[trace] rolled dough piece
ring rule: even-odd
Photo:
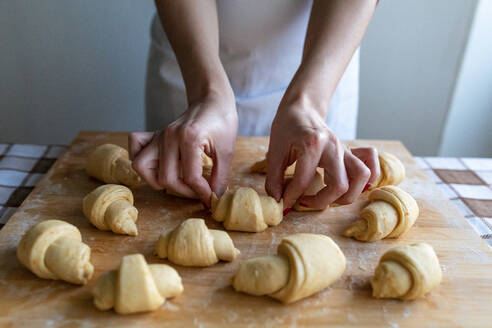
[[[379,160],[380,168],[380,174],[377,180],[373,183],[369,189],[374,189],[378,187],[389,185],[397,185],[401,183],[405,178],[405,168],[402,162],[394,155],[390,153],[386,152],[379,152],[378,156]]]
[[[342,276],[346,266],[346,258],[336,243],[330,238],[324,235],[304,233],[298,233],[283,238],[277,249],[277,255],[273,255],[255,258],[240,263],[239,269],[231,280],[233,288],[237,291],[259,296],[267,295],[285,303],[290,303],[312,295],[326,288]]]
[[[412,227],[419,215],[419,208],[417,203],[413,197],[400,188],[395,186],[384,186],[377,189],[373,190],[369,196],[371,203],[361,210],[360,219],[353,223],[344,231],[343,235],[347,237],[352,237],[361,241],[370,242],[386,238],[398,238]]]
[[[248,187],[242,187],[233,192],[228,189],[219,200],[213,192],[211,202],[212,217],[219,222],[223,222],[224,226],[227,230],[231,230],[251,232],[259,232],[264,230],[269,226],[274,226],[279,224],[283,218],[283,201],[278,202],[272,197],[260,195],[253,189]]]
[[[371,285],[373,290],[373,297],[378,298],[398,298],[404,300],[412,300],[423,296],[439,285],[442,279],[442,273],[437,255],[434,250],[429,244],[423,243],[417,243],[417,244],[400,246],[387,251],[381,258],[371,281]]]
[[[264,159],[254,163],[250,168],[250,172],[255,173],[267,174],[267,163],[266,159]],[[285,175],[289,176],[294,175],[295,169],[295,163],[293,163],[293,164],[287,167],[285,171]]]
[[[156,253],[159,258],[167,258],[174,263],[185,266],[196,266],[201,267],[210,266],[216,263],[220,260],[227,261],[233,261],[240,252],[234,246],[232,240],[226,232],[218,230],[208,229],[203,219],[193,218],[189,218],[180,224],[178,227],[171,231],[163,232],[160,236],[156,244]]]
[[[310,196],[316,195],[319,191],[320,191],[326,186],[324,182],[323,173],[322,169],[317,169],[309,187],[303,195]],[[299,199],[294,205],[293,207],[294,211],[298,211],[302,212],[309,211],[321,211],[329,207],[330,205],[326,206],[325,208],[319,209],[306,207],[299,204]],[[332,206],[336,204],[331,205]]]
[[[133,205],[134,202],[133,195],[130,189],[122,185],[109,184],[98,187],[83,198],[83,211],[85,215],[94,226],[101,230],[110,230],[118,234],[125,234],[133,236],[138,235],[137,227],[135,223],[138,217],[138,211]]]
[[[93,266],[90,262],[90,248],[82,242],[80,231],[75,226],[63,221],[57,220],[48,220],[39,223],[32,227],[25,233],[20,242],[17,249],[17,256],[21,263],[38,277],[46,279],[62,280],[75,284],[80,284],[84,285],[91,279],[93,272]]]
[[[183,288],[181,279],[177,272],[170,266],[163,264],[147,264],[144,257],[141,254],[125,255],[118,270],[107,271],[100,276],[96,282],[92,292],[94,299],[94,305],[100,310],[108,310],[114,307],[116,313],[125,314],[152,311],[157,309],[165,302],[166,298],[170,298],[181,295]]]
[[[211,158],[204,153],[202,153],[202,176],[208,181],[210,181],[211,173],[212,175],[213,162]],[[166,190],[167,194],[183,198],[189,198],[179,193],[174,192],[170,190]],[[197,198],[190,198],[192,199],[199,199]]]
[[[129,159],[129,155],[127,150],[119,146],[112,144],[104,144],[97,147],[92,151],[87,160],[86,171],[88,175],[106,183],[115,184],[123,184],[132,187],[142,184],[142,180],[136,171],[132,167],[131,161]]]

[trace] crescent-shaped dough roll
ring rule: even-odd
[[[212,159],[209,157],[204,153],[202,153],[202,176],[208,181],[209,181],[212,173],[213,163]],[[184,198],[189,198],[179,193],[171,191],[166,189],[166,193],[170,195],[179,197]],[[190,199],[199,199],[196,197],[192,198]]]
[[[130,189],[122,185],[107,184],[98,187],[83,198],[83,211],[85,215],[95,227],[101,230],[110,230],[115,233],[136,236],[138,233],[137,227],[135,223],[138,217],[138,211],[133,205],[134,201],[132,193]]]
[[[417,244],[400,246],[387,251],[381,258],[371,281],[373,292],[373,297],[378,298],[398,298],[404,300],[412,300],[423,296],[440,284],[442,277],[442,273],[439,262],[435,252],[431,246],[425,243],[419,243]]]
[[[379,160],[380,168],[380,174],[378,178],[372,185],[369,189],[374,189],[378,187],[389,185],[397,185],[401,183],[405,178],[405,168],[402,162],[394,155],[390,153],[386,152],[379,152],[378,156]]]
[[[397,238],[409,230],[413,225],[419,214],[419,207],[413,197],[398,187],[394,186],[386,186],[373,190],[369,196],[371,203],[361,210],[360,219],[353,223],[344,231],[343,235],[347,237],[353,237],[358,240],[368,242],[379,240],[385,238]]]
[[[255,173],[267,174],[267,163],[266,159],[264,159],[254,163],[250,168],[250,172]],[[290,175],[294,175],[295,169],[295,163],[291,164],[293,165],[288,166],[285,170],[284,174],[288,176]]]
[[[303,197],[304,195],[308,196],[312,196],[315,195],[325,187],[326,185],[325,186],[322,170],[316,170],[314,176],[308,189],[304,192]],[[311,208],[303,206],[299,204],[298,200],[294,205],[293,207],[294,211],[306,212],[307,211],[320,211],[325,209],[329,207],[329,206],[324,207],[326,208],[321,209]],[[332,204],[331,206],[335,205],[336,204]]]
[[[265,256],[251,259],[240,263],[238,270],[231,280],[233,288],[238,291],[254,295],[267,295],[286,303],[290,303],[309,296],[326,288],[342,276],[346,266],[346,258],[336,243],[330,238],[324,235],[304,233],[298,233],[283,238],[277,249],[278,255]]]
[[[20,242],[17,249],[17,256],[21,263],[37,276],[46,279],[63,280],[75,284],[86,284],[93,274],[93,266],[90,262],[91,249],[82,242],[80,231],[75,226],[63,221],[57,220],[48,220],[39,223],[32,227],[25,233]]]
[[[260,195],[253,189],[248,187],[242,187],[233,192],[228,189],[219,200],[215,194],[212,194],[211,203],[212,217],[219,222],[223,222],[224,226],[227,230],[231,230],[251,232],[259,232],[264,230],[269,226],[274,226],[280,223],[283,218],[283,201],[278,202],[272,197]]]
[[[167,258],[174,263],[185,266],[196,266],[203,267],[212,265],[216,263],[220,260],[227,261],[233,261],[236,256],[241,253],[234,246],[232,240],[226,232],[217,230],[208,229],[203,219],[193,218],[188,218],[172,231],[163,232],[157,241],[155,251],[159,258]]]
[[[87,160],[86,171],[88,175],[106,183],[117,184],[123,184],[131,187],[142,184],[142,180],[136,171],[132,167],[131,161],[129,159],[129,155],[127,150],[119,146],[112,144],[104,144],[97,147],[92,151]]]
[[[177,272],[170,266],[163,264],[147,264],[144,257],[141,254],[125,255],[118,270],[107,271],[100,276],[96,282],[92,292],[94,299],[94,305],[100,310],[108,310],[114,307],[116,313],[125,314],[150,311],[155,310],[161,306],[167,298],[171,298],[181,294],[183,290],[181,279]]]

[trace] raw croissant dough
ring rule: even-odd
[[[133,205],[134,201],[131,190],[124,186],[112,184],[109,184],[100,186],[84,197],[83,202],[83,211],[85,215],[95,227],[101,230],[111,230],[116,233],[121,234],[127,234],[133,236],[137,236],[138,232],[135,222],[137,221],[138,211]]]
[[[259,232],[264,230],[269,226],[274,226],[280,223],[283,217],[283,203],[282,199],[278,204],[273,197],[259,195],[254,189],[247,187],[242,187],[233,192],[227,190],[219,200],[213,192],[211,202],[212,217],[219,222],[223,222],[224,226],[227,230],[231,230],[251,232]]]
[[[108,310],[114,307],[116,312],[122,314],[127,314],[139,312],[153,311],[160,307],[166,299],[180,295],[183,291],[183,287],[180,276],[172,267],[162,264],[147,264],[144,257],[140,254],[124,255],[119,269],[105,272],[98,278],[92,291],[94,299],[94,305],[100,310]]]
[[[93,274],[93,266],[90,262],[90,248],[82,242],[80,231],[74,226],[61,220],[48,220],[39,223],[32,227],[25,233],[20,242],[17,249],[17,256],[21,263],[40,278],[57,280],[60,279],[75,284],[86,284]]]
[[[213,166],[213,162],[211,158],[209,157],[204,153],[202,153],[202,175],[208,182],[210,179],[211,175]],[[174,192],[170,190],[166,190],[167,194],[183,198],[189,198],[179,193]],[[194,198],[192,199],[196,199],[198,198]]]
[[[401,183],[405,178],[405,168],[403,164],[397,157],[390,153],[384,152],[380,152],[378,155],[380,167],[380,174],[377,180],[371,185],[370,189],[388,185],[397,185]]]
[[[358,240],[369,242],[386,238],[397,238],[403,234],[411,228],[419,215],[419,209],[417,203],[413,197],[398,187],[394,186],[386,186],[373,190],[369,196],[371,203],[362,210],[360,216],[362,218],[353,223],[344,231],[343,235],[347,237],[353,237]]]
[[[309,296],[328,287],[342,275],[346,266],[346,258],[336,243],[330,238],[324,235],[304,233],[298,233],[283,238],[277,249],[278,255],[267,256],[250,259],[241,263],[237,272],[231,279],[234,290],[254,295],[267,295],[286,303],[293,302]]]
[[[159,258],[167,258],[174,263],[185,266],[209,266],[216,263],[220,260],[227,261],[232,261],[240,252],[235,248],[231,239],[227,233],[223,231],[208,229],[203,219],[191,218],[181,223],[178,227],[171,231],[163,232],[160,236],[156,244],[156,253]]]
[[[262,160],[254,163],[250,168],[250,172],[255,173],[259,173],[266,174],[267,172],[267,163],[266,158]],[[288,166],[285,170],[284,174],[287,175],[294,175],[295,167],[295,163],[291,164],[293,165]]]
[[[438,259],[432,247],[425,243],[417,243],[419,244],[399,246],[388,251],[382,256],[376,269],[375,274],[371,281],[373,292],[373,297],[378,298],[398,298],[404,300],[412,300],[423,296],[440,284],[442,277],[442,273]]]
[[[322,169],[317,169],[309,187],[304,193],[303,195],[310,196],[315,195],[322,189],[326,186],[324,182],[323,173]],[[325,210],[323,209],[319,209],[306,207],[299,204],[298,200],[294,205],[293,207],[294,211],[299,211],[303,212],[308,211],[316,211]],[[332,204],[331,206],[335,206],[337,204]],[[287,181],[291,180],[291,178],[288,178]],[[329,206],[327,206],[324,208],[328,208]]]
[[[88,175],[93,177],[106,183],[119,184],[123,184],[131,187],[142,184],[142,181],[140,177],[133,169],[127,150],[119,146],[112,144],[104,144],[95,148],[89,156],[86,167],[86,171]]]

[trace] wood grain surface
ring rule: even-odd
[[[149,263],[167,263],[153,255],[154,245],[161,231],[173,228],[188,217],[204,217],[209,228],[222,229],[199,202],[170,196],[145,186],[133,190],[139,214],[137,237],[124,236],[96,230],[82,214],[82,198],[101,183],[86,176],[84,169],[88,152],[97,145],[108,142],[125,146],[127,135],[123,133],[81,132],[0,232],[0,326],[92,327],[97,326],[197,326],[204,327],[220,325],[245,326],[351,326],[398,327],[415,326],[419,327],[490,326],[492,321],[492,252],[471,228],[455,207],[414,162],[410,154],[400,142],[362,140],[347,143],[351,146],[371,145],[394,154],[402,160],[407,170],[407,178],[400,186],[415,197],[421,209],[421,214],[414,227],[400,239],[365,243],[355,241],[341,236],[343,229],[358,217],[360,210],[367,202],[367,196],[363,194],[354,204],[311,213],[289,213],[280,225],[259,233],[230,232],[231,237],[242,255],[232,263],[221,263],[207,268],[188,268],[174,265],[183,279],[184,293],[179,297],[166,302],[162,308],[152,313],[122,316],[111,311],[101,312],[93,306],[90,291],[96,278],[104,271],[116,268],[125,254],[143,253]],[[228,282],[241,260],[274,253],[282,237],[297,232],[308,232],[325,234],[333,238],[347,257],[347,268],[341,279],[325,290],[288,306],[267,297],[256,297],[234,292]],[[92,251],[91,260],[95,267],[95,273],[89,285],[80,287],[63,282],[39,279],[21,265],[15,255],[17,245],[23,233],[32,225],[47,219],[60,219],[76,225]],[[386,250],[395,246],[425,241],[435,248],[443,270],[443,280],[440,286],[424,298],[411,302],[372,299],[369,280],[380,257]],[[255,161],[263,158],[266,150],[267,138],[238,138],[230,186],[251,186],[264,193],[264,176],[248,173],[249,166]]]

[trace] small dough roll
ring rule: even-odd
[[[140,185],[143,182],[137,172],[133,170],[131,161],[129,159],[129,155],[127,150],[119,146],[112,144],[104,144],[98,146],[92,151],[87,160],[86,171],[88,175],[106,183],[115,184],[123,184],[131,187]]]
[[[258,232],[263,231],[269,226],[274,226],[279,224],[283,218],[283,200],[277,203],[274,198],[267,196],[260,196],[254,189],[247,187],[242,187],[233,192],[227,190],[219,200],[213,192],[211,202],[212,217],[219,222],[223,222],[224,226],[227,230],[231,230],[251,232]]]
[[[429,244],[423,243],[418,244],[399,246],[388,251],[382,256],[376,269],[374,276],[371,280],[371,284],[373,291],[373,297],[378,298],[398,298],[404,300],[412,300],[423,296],[439,285],[442,279],[442,273],[438,258],[434,250]]]
[[[266,159],[264,159],[254,163],[250,168],[250,172],[255,173],[267,174],[267,163]],[[289,176],[294,175],[295,169],[295,163],[293,163],[293,164],[287,167],[285,171],[285,175]]]
[[[203,267],[212,265],[216,263],[220,260],[227,261],[233,261],[240,252],[234,246],[232,240],[226,232],[218,230],[208,229],[203,219],[194,218],[190,218],[181,223],[178,227],[171,231],[163,232],[157,241],[155,251],[159,258],[167,258],[174,263],[185,266],[194,266]]]
[[[290,303],[312,295],[326,288],[342,276],[346,266],[346,258],[336,243],[330,238],[324,235],[304,233],[299,233],[284,237],[277,249],[278,255],[260,257],[241,262],[238,270],[231,280],[233,288],[237,291],[255,295],[267,295],[285,303]]]
[[[32,227],[25,233],[20,242],[17,249],[17,256],[21,263],[38,277],[45,279],[62,280],[75,284],[85,284],[91,279],[93,272],[93,266],[90,262],[91,249],[82,242],[80,231],[75,226],[63,221],[57,220],[48,220],[39,223]]]
[[[108,184],[100,186],[84,197],[83,202],[83,210],[84,214],[94,226],[101,230],[110,230],[118,234],[125,234],[133,236],[139,235],[136,224],[138,216],[138,211],[133,205],[134,202],[133,195],[130,189],[121,185]]]
[[[92,292],[94,299],[94,305],[100,310],[107,310],[114,308],[117,313],[124,314],[152,311],[157,309],[165,302],[166,298],[170,298],[181,295],[183,288],[180,276],[172,267],[162,264],[147,264],[144,257],[141,254],[125,255],[118,270],[107,271],[100,276],[96,282]]]
[[[397,185],[401,183],[405,178],[405,168],[402,162],[394,155],[390,153],[386,152],[380,152],[378,155],[380,166],[380,174],[378,178],[372,185],[369,189],[374,189],[378,187],[389,185]]]
[[[373,190],[369,196],[371,203],[364,208],[361,212],[360,219],[353,223],[344,231],[343,235],[347,237],[352,237],[361,241],[370,242],[386,238],[398,238],[412,227],[419,215],[419,208],[414,198],[403,190],[395,186],[386,186]]]

